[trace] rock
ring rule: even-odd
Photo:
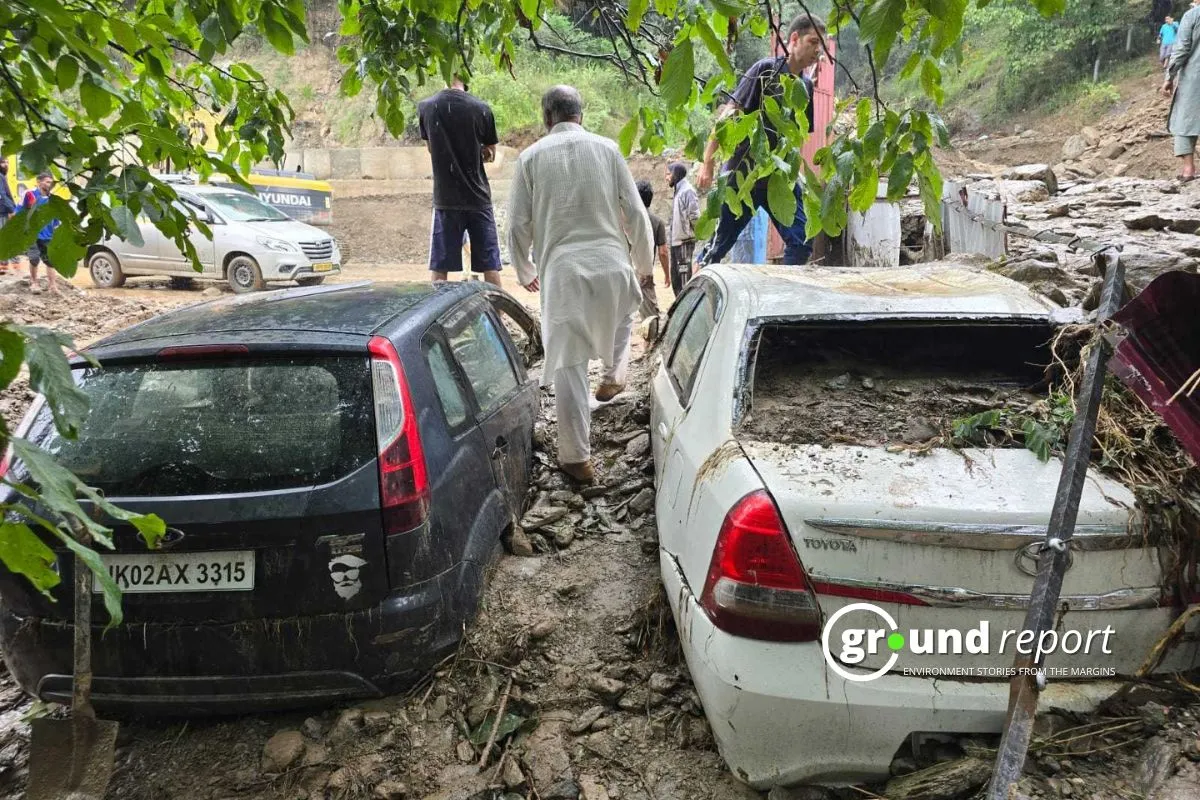
[[[1157,789],[1171,777],[1180,753],[1179,745],[1156,736],[1144,748],[1137,773],[1136,780],[1141,796],[1149,798],[1155,796]]]
[[[580,510],[584,508],[586,504],[584,499],[580,494],[566,490],[557,490],[550,493],[549,499],[552,504],[557,505],[564,505],[573,510]]]
[[[1001,174],[1001,179],[1016,181],[1040,181],[1045,185],[1049,195],[1058,194],[1058,180],[1053,170],[1048,164],[1028,164],[1011,168]]]
[[[891,779],[887,784],[884,794],[890,800],[953,800],[975,790],[990,778],[993,764],[981,758],[969,757],[957,761],[942,763],[908,775]]]
[[[1156,702],[1149,702],[1138,708],[1137,713],[1143,722],[1143,731],[1148,734],[1155,734],[1162,730],[1168,724],[1168,709]]]
[[[470,763],[474,761],[476,756],[475,751],[470,742],[463,740],[458,743],[456,750],[456,754],[459,760],[465,763]]]
[[[320,740],[324,734],[324,726],[317,718],[309,717],[303,723],[301,729],[305,736],[314,740]]]
[[[1125,269],[1125,279],[1133,294],[1140,293],[1152,280],[1165,272],[1186,266],[1188,272],[1195,272],[1194,264],[1181,254],[1143,251],[1135,251],[1131,248],[1127,248],[1121,255],[1121,261]]]
[[[864,377],[861,381],[861,386],[863,390],[869,391],[874,389],[876,385],[873,379],[869,377]]]
[[[1101,149],[1101,157],[1110,160],[1114,160],[1120,157],[1127,149],[1126,145],[1120,142],[1113,142]]]
[[[1080,136],[1084,141],[1087,146],[1094,146],[1100,143],[1101,137],[1101,133],[1095,127],[1088,126],[1081,129]]]
[[[373,734],[381,733],[391,727],[391,716],[389,712],[380,710],[366,711],[363,716],[363,725],[366,732]]]
[[[1200,786],[1200,766],[1189,763],[1179,769],[1177,773],[1160,787],[1153,796],[1151,800],[1195,800],[1197,793],[1197,786]]]
[[[1127,163],[1116,163],[1111,170],[1111,174],[1115,177],[1121,177],[1125,175],[1129,172],[1131,165]]]
[[[277,774],[285,771],[299,759],[305,750],[305,741],[302,733],[297,730],[287,730],[275,734],[265,744],[262,755],[262,773],[267,774]]]
[[[903,441],[910,444],[916,444],[925,442],[939,435],[939,431],[929,423],[928,419],[922,418],[917,418],[910,421],[902,438]]]
[[[445,771],[439,778],[441,790],[434,794],[425,796],[424,800],[484,800],[491,797],[488,780],[485,776],[478,773],[474,765],[451,768]]]
[[[645,711],[649,704],[649,692],[643,688],[639,687],[635,687],[622,695],[617,704],[620,709],[628,711]]]
[[[521,520],[520,527],[527,530],[538,530],[560,520],[569,513],[569,509],[562,506],[542,506],[530,509]]]
[[[555,532],[553,539],[556,547],[561,550],[569,547],[573,542],[575,538],[575,532],[568,528],[564,528]]]
[[[830,790],[816,786],[799,786],[795,787],[775,787],[767,794],[767,800],[829,800],[834,796]]]
[[[642,458],[649,454],[651,445],[650,437],[648,433],[643,432],[639,434],[628,443],[625,451],[627,456],[635,459]]]
[[[331,729],[328,736],[329,741],[333,744],[338,744],[346,742],[358,735],[362,726],[363,712],[362,708],[351,708],[345,710],[341,713]]]
[[[245,767],[233,771],[229,776],[229,783],[236,789],[244,789],[252,785],[259,780],[259,772],[252,767]]]
[[[328,788],[336,793],[349,791],[355,787],[364,784],[374,784],[382,779],[386,770],[384,759],[382,755],[376,753],[363,756],[354,760],[349,764],[333,772],[329,779]]]
[[[578,800],[580,796],[580,789],[578,784],[572,779],[565,779],[554,784],[540,793],[540,797],[545,798],[545,800]]]
[[[524,761],[530,771],[533,785],[539,788],[540,795],[546,798],[550,797],[545,787],[554,787],[566,781],[573,781],[573,776],[571,762],[566,750],[561,723],[543,722],[530,736],[526,743]]]
[[[1056,284],[1061,283],[1069,285],[1073,282],[1063,268],[1059,266],[1030,260],[1023,260],[1013,263],[999,264],[992,266],[990,270],[1010,279],[1027,284],[1031,284],[1046,281]]]
[[[1155,209],[1132,213],[1121,220],[1127,229],[1138,231],[1149,230],[1171,230],[1181,233],[1194,234],[1200,231],[1200,213],[1185,211],[1173,211],[1161,209]]]
[[[848,388],[851,380],[851,377],[847,372],[835,378],[831,379],[825,383],[826,388],[833,390],[842,390]]]
[[[653,490],[649,488],[644,488],[629,502],[629,509],[633,512],[639,514],[643,514],[653,509],[655,496]]]
[[[510,552],[515,556],[520,557],[533,557],[535,553],[532,541],[521,526],[513,526],[508,542]]]
[[[591,691],[598,696],[606,700],[614,701],[627,691],[627,685],[621,681],[600,675],[594,675],[588,678],[586,686]]]
[[[502,780],[506,788],[510,790],[518,789],[526,784],[525,778],[516,760],[512,758],[506,758],[502,774]]]
[[[403,800],[407,795],[408,791],[406,785],[398,781],[386,781],[377,785],[372,794],[373,800]]]
[[[995,182],[995,187],[1000,197],[1009,203],[1027,202],[1032,203],[1048,200],[1050,196],[1050,190],[1046,183],[1040,180],[1033,181],[1001,180]]]
[[[328,762],[329,758],[329,751],[325,746],[314,743],[309,743],[305,749],[302,765],[306,767],[316,766]]]
[[[1067,138],[1062,149],[1062,156],[1064,160],[1076,160],[1083,156],[1086,151],[1092,146],[1087,139],[1080,135],[1074,135]]]
[[[605,787],[593,776],[581,776],[579,783],[580,787],[580,800],[610,800],[610,797]]]
[[[667,694],[676,686],[676,679],[669,675],[664,673],[653,673],[650,677],[648,684],[649,690],[662,694]]]
[[[569,732],[576,735],[580,735],[588,731],[597,720],[599,720],[606,710],[604,706],[597,705],[590,708],[578,716],[569,724],[568,728]]]
[[[530,629],[530,638],[533,640],[541,640],[546,638],[553,634],[558,627],[558,622],[554,619],[547,618],[541,620],[533,625]]]
[[[448,700],[445,695],[439,694],[434,699],[429,711],[429,720],[437,720],[444,716],[448,708]]]
[[[220,288],[215,286],[207,288],[200,293],[202,297],[217,297],[221,296],[222,292]]]

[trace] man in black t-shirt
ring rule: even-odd
[[[824,22],[817,17],[802,12],[792,20],[787,32],[787,55],[765,58],[754,64],[740,81],[729,103],[722,107],[719,118],[743,112],[757,111],[762,107],[764,95],[774,98],[786,114],[790,112],[779,76],[790,73],[802,82],[808,94],[806,117],[810,133],[814,128],[813,85],[803,72],[818,62],[823,52]],[[740,217],[723,205],[716,233],[699,258],[701,266],[719,262],[732,248],[757,209],[761,207],[770,211],[768,201],[768,180],[764,177],[756,183],[752,191],[752,209],[742,208]],[[784,264],[803,265],[811,254],[811,246],[805,235],[806,220],[799,186],[793,186],[797,207],[794,219],[781,220],[772,215],[772,220],[785,244]],[[738,146],[724,168],[735,186],[750,172],[753,158],[748,138]],[[703,165],[697,178],[697,188],[703,193],[713,184],[714,159],[719,145],[714,137],[706,148]],[[778,144],[778,134],[769,121],[765,121],[765,133],[772,149]]]
[[[461,272],[464,235],[470,239],[471,269],[496,286],[500,285],[501,258],[489,182],[483,164],[493,161],[498,140],[494,118],[489,105],[468,93],[462,80],[455,79],[450,87],[418,104],[420,132],[432,157],[434,191],[433,202],[434,206],[430,253],[430,270],[434,281],[445,281],[449,272]]]

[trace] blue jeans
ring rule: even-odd
[[[794,219],[784,222],[775,217],[768,204],[768,179],[758,181],[752,191],[752,210],[742,208],[740,217],[735,215],[726,204],[722,206],[720,219],[713,239],[701,254],[699,261],[701,266],[718,263],[726,256],[752,218],[754,209],[761,207],[767,210],[785,245],[783,263],[789,265],[801,265],[807,263],[812,251],[811,242],[805,238],[806,218],[803,210],[802,193],[798,185],[792,187],[797,204]]]

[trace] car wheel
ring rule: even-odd
[[[170,289],[185,290],[192,289],[194,286],[194,279],[187,277],[183,277],[175,276],[170,278]]]
[[[88,268],[94,284],[100,288],[117,288],[122,286],[126,279],[116,255],[108,250],[97,250],[88,259]]]
[[[325,276],[308,276],[306,277],[302,277],[295,279],[300,286],[314,286],[322,284],[325,279]]]
[[[228,282],[234,292],[240,294],[247,293],[263,289],[265,285],[262,276],[260,267],[254,259],[246,255],[238,255],[230,260],[227,270],[227,276]]]

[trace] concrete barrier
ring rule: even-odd
[[[359,177],[370,180],[381,180],[389,178],[389,163],[391,159],[391,148],[364,148],[359,151],[360,155]]]
[[[327,180],[332,177],[332,159],[330,150],[320,149],[305,149],[302,154],[302,171],[309,173],[319,180]]]
[[[348,148],[291,150],[286,153],[282,168],[287,171],[303,171],[320,180],[349,180],[407,181],[432,179],[432,167],[430,155],[424,146],[397,146],[399,147]],[[498,146],[494,163],[486,165],[489,178],[494,182],[511,179],[519,151],[508,146]]]

